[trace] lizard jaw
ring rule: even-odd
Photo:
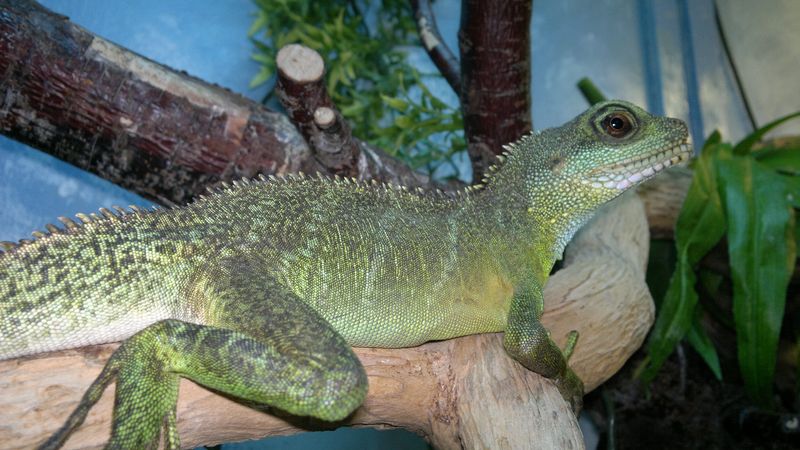
[[[637,184],[654,176],[665,169],[688,160],[691,156],[691,142],[687,139],[682,142],[646,157],[633,160],[625,161],[601,168],[604,174],[592,176],[581,180],[582,184],[589,185],[593,188],[605,188],[623,191]]]

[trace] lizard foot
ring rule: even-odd
[[[584,386],[579,377],[573,372],[571,368],[567,367],[564,373],[553,380],[562,396],[570,406],[576,416],[580,413],[583,404]]]

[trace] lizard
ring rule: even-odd
[[[382,183],[304,175],[270,176],[226,184],[186,206],[152,210],[100,209],[100,214],[77,214],[80,224],[62,216],[63,228],[47,225],[47,232],[34,232],[35,239],[6,244],[0,256],[0,360],[95,344],[122,341],[64,424],[41,448],[58,448],[81,423],[109,383],[117,383],[109,448],[180,447],[175,418],[179,378],[184,377],[243,401],[274,407],[289,413],[329,421],[343,420],[361,404],[367,393],[367,375],[350,346],[396,348],[484,332],[504,332],[503,345],[509,355],[530,370],[551,379],[575,411],[582,405],[583,383],[567,364],[578,337],[573,330],[564,349],[558,347],[541,324],[544,284],[571,237],[600,206],[671,165],[689,160],[691,152],[686,124],[677,119],[655,116],[628,102],[616,100],[598,103],[562,126],[531,133],[506,146],[504,155],[480,183],[453,193],[419,191]]]

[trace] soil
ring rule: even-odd
[[[687,347],[672,355],[650,386],[646,388],[634,376],[634,371],[645,357],[642,351],[637,352],[613,378],[585,398],[586,412],[602,431],[599,450],[641,449],[800,449],[800,434],[798,430],[798,415],[771,413],[758,410],[749,403],[743,385],[718,381],[699,356]],[[609,423],[613,423],[613,444],[609,442]],[[790,388],[781,399],[783,403],[791,393]]]

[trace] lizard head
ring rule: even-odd
[[[560,136],[558,144],[545,146],[548,150],[542,153],[544,167],[551,176],[564,181],[599,203],[609,200],[629,188],[655,175],[666,168],[689,159],[691,154],[688,131],[684,122],[677,119],[655,116],[628,102],[616,100],[598,103],[562,127],[544,131],[543,135],[555,132],[555,136]]]
[[[603,204],[668,167],[689,159],[691,152],[686,124],[678,119],[655,116],[628,102],[616,100],[598,103],[564,125],[528,135],[507,147],[506,162],[497,168],[486,180],[489,190],[507,194],[516,189],[538,227],[539,233],[553,240],[553,253],[559,254],[576,230]]]

